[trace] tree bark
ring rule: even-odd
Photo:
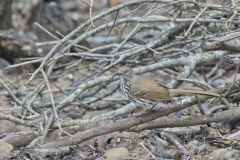
[[[0,20],[1,18],[0,25],[0,30],[4,30],[12,28],[12,12],[11,8],[12,4],[12,0],[1,0],[0,3]]]

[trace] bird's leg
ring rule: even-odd
[[[140,106],[142,109],[145,109],[143,105],[140,103],[134,102],[134,105]],[[134,110],[130,112],[129,116],[132,117],[134,113],[136,110]]]
[[[158,103],[156,103],[152,105],[150,109],[151,112],[157,104]]]
[[[150,112],[153,111],[154,107],[158,104],[157,103],[150,101],[147,105],[146,103],[147,108],[148,109],[144,108],[146,112]]]

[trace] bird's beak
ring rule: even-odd
[[[118,76],[122,74],[118,72],[116,72],[112,77],[113,79]]]

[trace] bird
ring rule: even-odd
[[[138,75],[134,74],[131,68],[127,66],[123,66],[112,77],[119,76],[120,80],[120,86],[121,90],[125,97],[129,99],[131,101],[137,103],[141,105],[146,105],[153,104],[157,101],[158,102],[164,100],[171,100],[171,96],[172,94],[176,95],[204,95],[209,96],[220,97],[220,94],[215,93],[207,91],[193,90],[189,90],[181,88],[177,89],[172,89],[165,86],[152,79],[150,79],[146,78],[141,75]]]

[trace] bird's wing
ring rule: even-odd
[[[134,96],[145,99],[158,101],[164,99],[169,99],[169,94],[168,89],[161,86],[155,81],[153,80],[144,78],[139,76],[134,76],[136,77],[132,78],[130,83],[131,85],[131,89],[133,92]]]
[[[156,82],[157,84],[164,88],[165,88],[169,89],[170,88],[165,85],[159,82]]]

